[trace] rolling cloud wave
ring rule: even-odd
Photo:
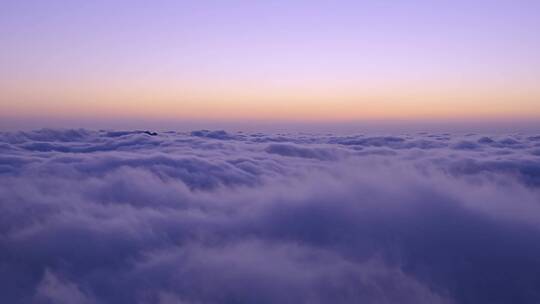
[[[185,133],[173,132],[62,130],[0,133],[0,303],[408,303],[534,303],[540,301],[540,136],[520,135],[503,136],[436,134],[427,133],[398,136],[236,133],[202,130]]]

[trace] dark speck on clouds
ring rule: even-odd
[[[187,132],[44,130],[0,133],[0,303],[412,303],[540,303],[540,136],[469,134],[465,136],[448,134],[368,135],[230,133],[210,130]]]

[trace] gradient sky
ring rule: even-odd
[[[540,1],[306,1],[54,1],[3,1],[0,6],[0,117],[6,120],[58,119],[237,120],[354,121],[358,120],[427,119],[540,119]]]

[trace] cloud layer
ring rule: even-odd
[[[535,303],[540,302],[540,136],[516,134],[506,136],[435,134],[426,133],[386,136],[361,135],[232,133],[203,130],[188,132],[105,131],[44,129],[39,131],[0,133],[0,303],[420,303]]]

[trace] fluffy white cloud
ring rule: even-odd
[[[223,131],[166,132],[158,134],[142,131],[41,130],[30,132],[0,133],[0,302],[13,303],[404,303],[528,303],[540,301],[540,175],[539,136],[514,135],[510,136],[419,134],[392,136],[351,136],[291,134],[230,134]]]

